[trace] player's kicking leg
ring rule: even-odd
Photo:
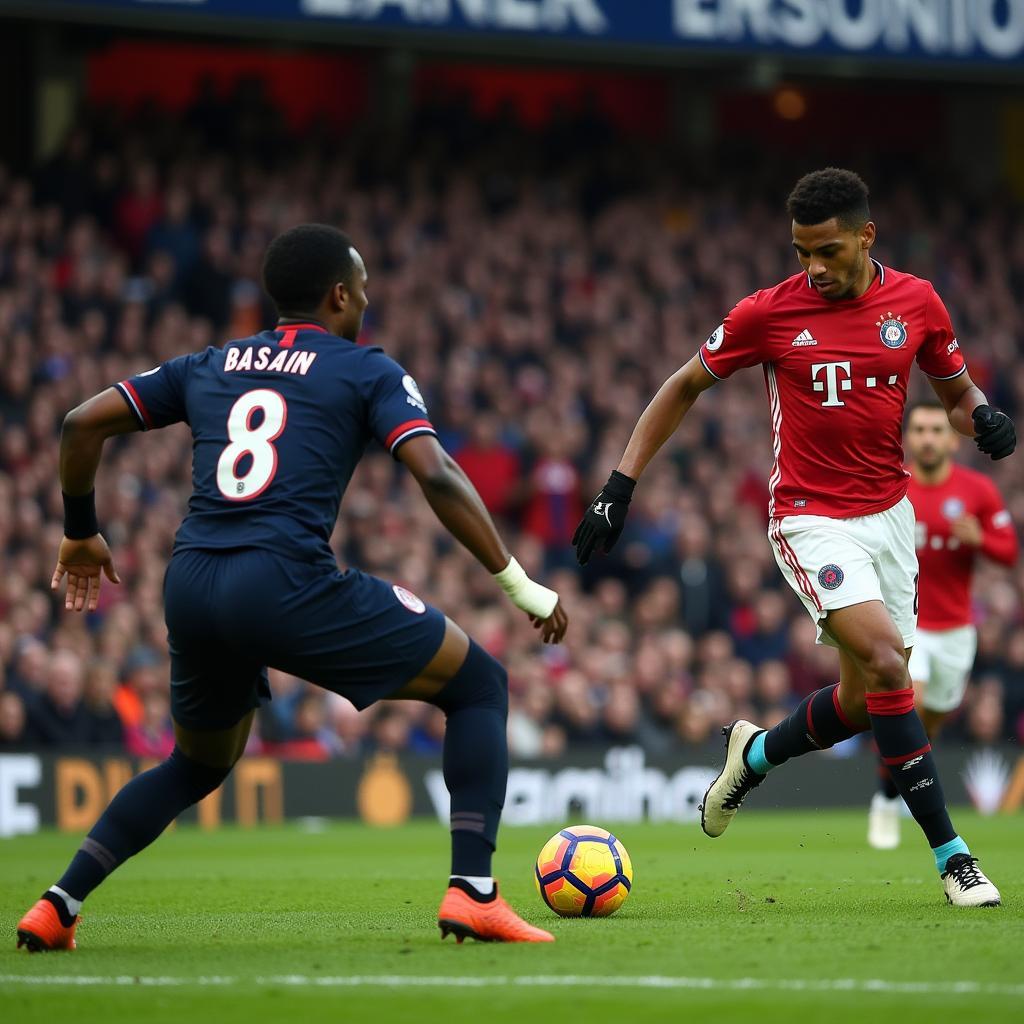
[[[178,815],[221,785],[245,747],[253,715],[252,711],[230,729],[198,733],[175,725],[176,747],[165,761],[131,780],[119,791],[89,833],[63,874],[22,917],[17,927],[17,945],[33,952],[75,949],[75,933],[83,901],[118,866],[153,842]]]
[[[910,656],[908,667],[915,694],[916,707],[929,742],[934,742],[948,717],[962,702],[976,650],[976,634],[972,625],[943,631],[918,630],[915,646]],[[879,757],[879,787],[873,797],[869,811],[868,842],[874,849],[895,849],[900,843],[901,820],[905,806],[892,773]]]
[[[857,721],[853,688],[863,684],[865,707],[881,756],[891,771],[899,792],[930,844],[948,901],[957,907],[999,906],[1000,894],[978,867],[967,846],[952,827],[928,740],[916,711],[901,637],[881,601],[871,601],[830,612],[827,621],[828,631],[840,645],[842,671],[840,687],[834,692],[836,718]],[[797,730],[805,728],[798,712],[769,732],[753,728],[739,753],[730,748],[726,768],[705,797],[704,820],[725,830],[744,794],[766,773],[788,758],[807,751],[797,737]],[[815,694],[806,703],[806,740],[813,740],[815,731]],[[724,788],[735,779],[740,801]],[[731,739],[747,723],[733,723]]]
[[[443,776],[451,797],[452,873],[437,916],[442,938],[452,933],[460,944],[467,936],[482,941],[515,942],[554,942],[553,935],[522,920],[500,896],[490,870],[507,783],[508,765],[506,726],[508,703],[507,674],[500,664],[448,619],[441,649],[419,677],[394,696],[427,700],[445,710],[447,721],[443,753]]]

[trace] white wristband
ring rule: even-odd
[[[494,574],[494,578],[518,608],[538,618],[545,619],[551,615],[558,601],[558,594],[530,579],[519,563],[512,557],[504,570]]]

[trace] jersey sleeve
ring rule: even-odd
[[[966,371],[966,365],[951,323],[948,311],[934,289],[929,288],[929,299],[926,307],[925,338],[917,352],[916,359],[922,371],[930,377],[941,380],[954,378]]]
[[[699,350],[699,356],[706,370],[717,379],[725,379],[737,370],[765,362],[768,358],[761,308],[756,293],[742,300],[733,308],[724,321],[708,338]]]
[[[979,519],[982,529],[983,538],[981,548],[982,554],[994,561],[1007,566],[1014,566],[1018,556],[1018,537],[1010,514],[996,486],[986,478],[981,489],[981,506],[979,510]]]
[[[142,430],[158,428],[188,419],[185,399],[186,385],[193,355],[185,355],[171,360],[153,369],[118,382],[115,386],[121,393],[138,420]]]
[[[416,436],[425,435],[437,436],[429,417],[426,406],[415,380],[397,363],[386,356],[375,353],[368,397],[370,426],[374,436],[393,456],[404,442]]]

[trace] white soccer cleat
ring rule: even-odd
[[[869,812],[868,833],[868,842],[872,848],[880,850],[889,850],[897,848],[900,842],[900,821],[903,802],[901,797],[889,798],[880,792],[876,792],[872,799]]]
[[[760,784],[765,777],[751,770],[746,763],[745,754],[755,736],[764,731],[746,720],[738,720],[722,730],[726,740],[726,762],[722,771],[707,790],[700,808],[702,830],[710,837],[718,837],[725,831],[749,791]]]
[[[965,907],[998,907],[1001,902],[999,891],[987,878],[977,865],[977,859],[967,854],[957,854],[947,859],[945,871],[941,875],[947,900],[952,906]]]

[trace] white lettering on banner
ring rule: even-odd
[[[857,51],[869,48],[878,42],[883,28],[882,17],[887,0],[862,0],[856,12],[851,12],[845,0],[827,0],[827,10],[828,28],[832,37],[842,48]]]
[[[409,23],[440,25],[451,21],[457,12],[472,25],[485,28],[525,31],[536,30],[559,31],[573,27],[589,34],[600,34],[607,31],[609,24],[598,0],[302,0],[301,7],[304,14],[327,17],[357,18],[368,22],[395,8]]]
[[[975,30],[977,38],[983,49],[993,56],[1005,58],[1019,54],[1024,47],[1024,0],[1005,0],[1005,4],[1001,5],[998,0],[978,0],[968,6],[975,16]],[[1001,21],[997,13],[999,6],[1004,6],[1007,11],[1005,22]]]
[[[917,48],[931,55],[966,55],[977,49],[987,56],[1003,59],[1019,56],[1024,49],[1024,0],[860,0],[856,4],[848,0],[673,0],[672,21],[673,32],[683,40],[732,42],[747,39],[764,44],[779,43],[796,48],[806,48],[828,42],[845,51],[860,52],[879,46],[894,54],[902,54]]]
[[[884,37],[887,47],[899,51],[907,49],[912,35],[916,37],[922,49],[930,53],[938,53],[942,48],[942,9],[946,0],[889,0],[892,8]],[[895,16],[898,11],[900,16]]]
[[[719,771],[711,767],[685,767],[670,775],[662,770],[645,766],[645,755],[640,747],[611,748],[606,754],[604,768],[569,767],[554,771],[538,768],[517,767],[510,770],[502,821],[504,825],[562,824],[573,818],[629,822],[652,821],[692,822],[699,819],[698,804]],[[448,825],[450,806],[449,796],[440,771],[429,771],[423,779],[439,821]]]
[[[20,834],[36,833],[40,826],[40,810],[33,804],[18,803],[18,789],[38,786],[42,778],[42,765],[38,756],[26,754],[20,755],[0,755],[0,837],[9,837]]]
[[[777,27],[778,37],[793,47],[807,47],[817,44],[825,31],[825,25],[815,16],[815,0],[789,0],[789,4],[781,9],[777,16]]]
[[[709,7],[708,0],[673,0],[673,24],[675,32],[679,35],[688,38],[712,40],[719,33],[716,24],[716,12]]]

